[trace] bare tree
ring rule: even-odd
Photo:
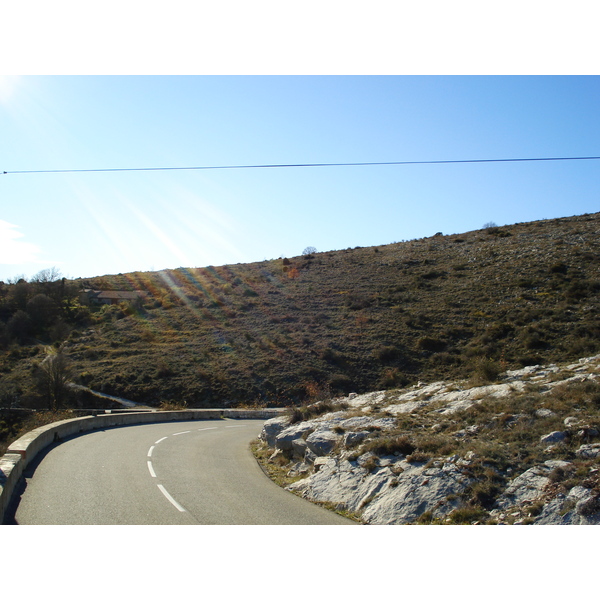
[[[31,281],[37,283],[49,283],[61,280],[62,279],[62,275],[59,269],[55,267],[52,267],[47,269],[42,270],[32,277]]]
[[[314,253],[318,251],[317,250],[316,248],[312,246],[308,246],[303,250],[302,255],[306,256]]]
[[[44,396],[48,402],[48,408],[55,411],[62,406],[69,393],[69,384],[73,376],[73,370],[70,361],[63,352],[50,349],[48,355],[39,365],[36,374],[36,378],[39,390]]]

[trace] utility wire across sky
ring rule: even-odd
[[[454,160],[406,161],[380,162],[320,163],[278,164],[238,165],[203,166],[177,167],[117,168],[34,170],[2,171],[2,175],[15,174],[67,173],[100,172],[148,171],[198,170],[239,169],[284,168],[313,167],[363,166],[409,165],[428,164],[488,163],[511,162],[558,161],[583,160],[599,160],[600,156],[581,156],[579,157],[560,157],[526,158],[478,159]]]

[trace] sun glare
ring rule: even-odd
[[[0,75],[0,103],[6,104],[10,100],[14,94],[19,84],[20,77],[16,76]]]

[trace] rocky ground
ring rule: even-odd
[[[533,366],[501,374],[494,382],[438,382],[395,391],[381,391],[318,402],[266,422],[261,435],[263,464],[271,474],[278,472],[287,489],[311,501],[320,502],[368,524],[462,523],[472,524],[600,524],[600,355],[565,365]]]

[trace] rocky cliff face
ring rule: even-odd
[[[293,481],[286,488],[311,501],[322,502],[348,512],[367,524],[455,523],[560,524],[600,524],[600,355],[567,365],[532,366],[516,371],[507,371],[494,383],[473,386],[468,382],[440,382],[408,389],[350,396],[312,405],[266,422],[260,438],[270,449],[270,463],[279,463]]]

